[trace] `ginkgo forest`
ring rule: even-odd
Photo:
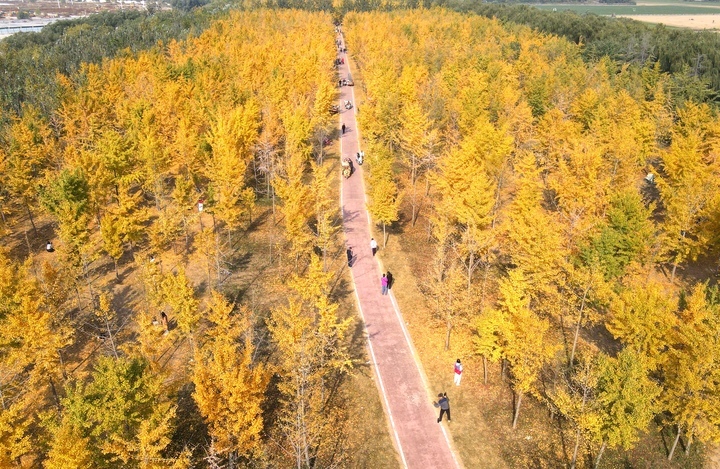
[[[527,26],[446,6],[353,3],[278,5],[215,3],[187,12],[121,13],[54,25],[45,32],[0,41],[0,202],[0,468],[400,468],[370,363],[346,258],[339,198],[341,149],[339,145],[337,39],[340,30],[348,49],[363,149],[367,206],[381,258],[399,278],[393,290],[430,383],[453,393],[453,423],[447,427],[464,467],[710,467],[720,438],[720,120],[708,81],[681,82],[651,58],[643,62],[584,55],[584,45]],[[459,356],[467,368],[461,387],[451,388],[452,365]]]

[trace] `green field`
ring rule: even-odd
[[[563,11],[570,10],[575,11],[581,14],[588,13],[593,13],[599,15],[691,15],[720,14],[720,3],[703,3],[702,5],[684,4],[658,1],[651,5],[596,5],[574,4],[531,4],[536,8],[544,10],[552,10]]]

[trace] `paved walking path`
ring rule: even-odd
[[[371,356],[386,412],[392,428],[394,440],[404,466],[413,469],[448,469],[460,467],[451,449],[448,436],[444,427],[447,423],[437,424],[438,411],[431,404],[437,398],[426,389],[419,363],[415,359],[409,336],[397,306],[390,295],[381,295],[381,270],[370,249],[370,232],[369,215],[366,210],[363,176],[363,167],[355,163],[355,156],[359,149],[359,135],[355,115],[356,111],[353,87],[340,87],[340,125],[344,124],[346,129],[340,140],[341,158],[352,158],[355,171],[349,179],[341,178],[341,193],[344,231],[347,244],[353,249],[354,259],[351,270],[361,313],[365,324]],[[339,78],[347,78],[349,73],[349,55],[342,53],[338,56],[346,61],[339,66]],[[347,111],[343,105],[347,99],[353,103],[353,108]],[[382,239],[377,242],[382,248]]]

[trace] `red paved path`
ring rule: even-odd
[[[356,172],[348,179],[341,178],[341,193],[344,231],[348,246],[352,247],[355,257],[351,271],[362,316],[365,323],[371,355],[387,415],[394,434],[395,443],[405,467],[423,469],[448,469],[460,467],[453,455],[444,425],[437,423],[438,412],[431,404],[436,398],[427,391],[420,369],[420,364],[415,360],[409,336],[405,328],[399,311],[389,295],[381,295],[380,279],[382,274],[378,263],[371,254],[369,215],[366,210],[363,180],[363,167],[356,164],[354,156],[359,149],[359,137],[355,115],[356,108],[346,111],[343,105],[346,99],[354,103],[353,87],[341,87],[340,92],[340,125],[345,124],[346,130],[340,141],[341,157],[351,157]],[[349,68],[347,54],[340,54],[346,63],[339,66],[339,78],[348,78]]]

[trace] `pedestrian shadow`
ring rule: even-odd
[[[357,219],[360,215],[360,211],[358,210],[349,210],[343,209],[342,219],[346,229],[350,228],[346,225],[350,223],[351,223]]]

